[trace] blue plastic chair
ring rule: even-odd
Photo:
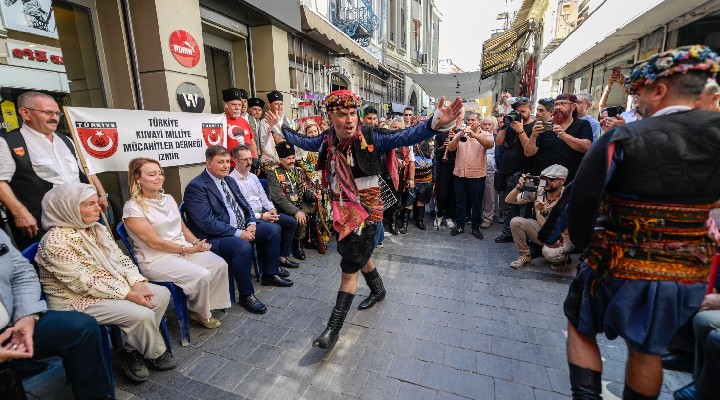
[[[266,194],[268,193],[268,190],[267,179],[263,178],[260,178],[259,180]]]
[[[171,292],[180,330],[181,344],[184,347],[190,345],[189,324],[189,314],[187,306],[187,298],[182,289],[172,282],[160,282],[154,281],[151,283],[165,287]],[[139,265],[134,252],[133,247],[129,241],[127,230],[124,222],[120,222],[116,227],[116,231],[127,249],[132,260],[139,269]],[[163,329],[167,330],[166,325]]]
[[[112,361],[112,355],[110,337],[110,331],[113,326],[101,325],[100,327],[101,331],[102,349],[106,357],[106,364],[110,377],[111,383],[114,387],[114,377]],[[21,253],[28,261],[33,262],[39,246],[39,242],[35,242],[22,251]],[[46,296],[41,287],[41,299],[45,300]]]

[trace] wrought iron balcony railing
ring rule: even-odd
[[[362,47],[367,47],[373,34],[379,28],[379,19],[373,10],[369,0],[357,0],[357,6],[348,1],[339,9],[332,9],[336,2],[331,2],[331,22],[349,36],[359,43]]]

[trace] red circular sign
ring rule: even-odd
[[[185,67],[194,67],[199,63],[200,57],[200,52],[199,45],[191,34],[182,30],[175,30],[170,37],[170,51],[178,62]]]

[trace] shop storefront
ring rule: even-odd
[[[20,94],[31,90],[42,91],[54,97],[60,105],[87,107],[109,107],[108,97],[110,87],[106,84],[110,79],[100,36],[112,41],[117,38],[107,31],[108,36],[101,35],[99,14],[94,1],[67,2],[46,0],[37,2],[38,7],[30,7],[21,2],[1,2],[0,7],[5,34],[0,41],[0,46],[4,57],[0,58],[0,91],[2,114],[3,132],[18,128],[17,99]],[[60,130],[67,133],[67,127],[61,126]],[[103,15],[107,21],[109,15]]]

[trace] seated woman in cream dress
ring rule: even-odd
[[[164,194],[162,187],[165,177],[158,161],[146,158],[135,158],[129,164],[128,181],[132,196],[126,203],[123,210],[123,218],[130,236],[134,243],[134,249],[140,268],[145,276],[152,281],[170,281],[180,287],[187,296],[191,319],[210,329],[218,328],[222,323],[211,315],[211,310],[229,308],[231,304],[228,288],[228,266],[224,260],[210,251],[211,245],[203,240],[197,239],[185,225],[181,218],[176,201],[170,195]]]
[[[117,351],[115,359],[131,381],[143,381],[149,378],[148,366],[157,370],[175,369],[177,362],[167,348],[158,328],[169,302],[170,292],[164,287],[148,283],[137,267],[117,246],[110,232],[98,222],[100,209],[96,190],[93,186],[81,183],[69,183],[56,186],[46,193],[42,201],[42,223],[47,232],[41,240],[35,260],[39,267],[39,275],[50,309],[64,311],[68,310],[83,312],[94,317],[100,325],[117,325],[122,330],[125,343],[124,348]]]

